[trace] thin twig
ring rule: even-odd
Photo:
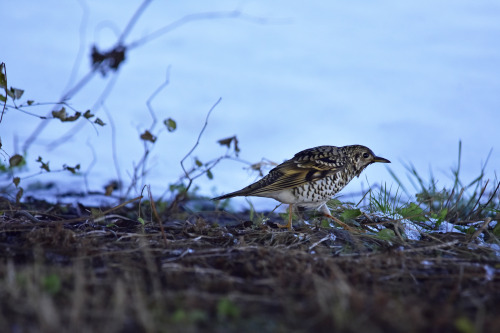
[[[171,67],[170,64],[167,68],[166,78],[164,82],[160,85],[157,88],[150,96],[146,102],[146,104],[153,120],[153,121],[150,127],[149,131],[152,132],[157,123],[157,119],[156,115],[152,106],[152,102],[156,97],[163,89],[169,85],[170,81],[170,73]]]
[[[147,7],[152,1],[153,0],[144,0],[139,7],[134,13],[132,17],[127,24],[119,38],[117,42],[118,45],[123,45],[125,39],[128,35],[144,11]]]
[[[83,0],[77,0],[82,9],[82,15],[79,27],[79,44],[77,54],[73,63],[72,69],[68,81],[66,89],[69,89],[74,82],[76,77],[77,77],[79,68],[82,62],[82,59],[85,53],[85,49],[87,45],[85,34],[87,28],[89,16],[89,11],[88,4]]]
[[[110,212],[120,208],[128,204],[138,200],[142,199],[142,196],[139,196],[132,199],[126,201],[118,205],[107,210],[102,213],[102,215],[108,214]]]
[[[87,193],[91,192],[90,191],[89,183],[88,180],[88,176],[95,165],[97,161],[97,158],[95,150],[93,145],[87,139],[87,145],[90,149],[92,153],[92,159],[87,169],[83,174],[84,181]]]
[[[169,210],[173,210],[177,207],[178,203],[188,192],[195,178],[192,177],[191,174],[195,169],[188,171],[184,165],[184,161],[192,154],[199,144],[202,136],[208,124],[208,120],[212,112],[215,108],[220,102],[222,98],[220,97],[210,109],[207,114],[204,124],[199,134],[196,142],[190,150],[183,158],[180,162],[182,169],[184,172],[184,177],[188,180],[188,184],[185,189],[181,192],[177,194],[175,198],[169,206]],[[207,172],[207,168],[204,172]],[[194,177],[198,177],[198,175]]]
[[[259,24],[264,24],[269,23],[269,19],[248,15],[238,10],[231,10],[233,11],[228,11],[206,12],[191,14],[185,16],[143,37],[131,43],[126,46],[128,50],[135,48],[151,41],[159,37],[186,24],[194,21],[207,20],[230,18],[238,18],[247,20]],[[287,20],[279,20],[282,22],[287,22]],[[277,19],[276,22],[280,22]]]
[[[496,186],[494,191],[491,193],[489,198],[485,204],[481,206],[481,204],[478,208],[478,211],[475,213],[477,217],[478,216],[484,208],[488,206],[493,199],[494,199],[496,194],[500,187],[500,182],[498,182],[497,186]]]
[[[68,219],[53,221],[55,220],[47,221],[40,221],[40,225],[44,225],[51,226],[56,224],[60,224],[73,223],[84,221],[90,219],[87,215],[82,217]],[[135,201],[143,199],[141,195],[132,199],[126,201],[103,212],[99,214],[102,215],[100,216],[105,215],[126,205]]]
[[[481,225],[471,236],[468,242],[469,243],[471,242],[479,236],[488,226],[492,220],[490,217],[487,217],[483,223]]]
[[[198,136],[197,140],[195,144],[191,149],[184,157],[181,161],[180,163],[183,170],[187,179],[189,179],[192,183],[192,180],[189,174],[185,168],[184,166],[184,162],[194,151],[199,144],[202,136],[208,124],[208,120],[210,116],[211,113],[220,102],[222,98],[220,97],[216,102],[210,109],[207,114],[203,127]],[[186,190],[187,192],[187,190],[191,184],[190,183]]]
[[[124,39],[126,38],[144,11],[152,0],[144,0],[141,4],[127,24],[124,30],[118,40],[115,47],[118,46],[124,47],[127,51],[133,48],[140,46],[169,32],[181,26],[193,21],[208,19],[225,18],[240,18],[262,24],[267,23],[268,19],[247,15],[237,10],[224,12],[211,12],[194,14],[188,15],[128,45],[123,46]],[[86,85],[102,67],[103,63],[96,63],[86,75],[60,98],[59,103],[65,102],[70,99]],[[68,141],[68,139],[80,131],[85,122],[78,122],[73,128],[60,138],[53,141],[49,144],[50,151],[63,143]],[[42,132],[49,123],[45,121],[40,123],[23,145],[23,151],[27,151],[32,144]],[[106,89],[106,93],[103,93],[95,104],[98,106],[102,104],[103,96],[107,96],[111,90],[109,84]],[[115,70],[112,78],[116,77],[118,70]],[[52,114],[49,112],[47,118]],[[98,109],[94,107],[94,112]]]
[[[59,101],[56,105],[58,105],[70,99],[91,80],[94,75],[97,71],[95,65],[92,70],[85,75],[76,85],[62,96]],[[29,137],[25,142],[23,146],[23,151],[26,152],[34,141],[35,141],[48,124],[48,121],[42,121],[32,133]],[[51,112],[47,113],[47,117],[51,117]],[[54,107],[51,111],[57,111]]]
[[[167,246],[167,240],[163,225],[163,224],[160,218],[156,209],[155,202],[152,196],[151,190],[149,185],[147,186],[148,190],[148,194],[150,199],[150,203],[155,217],[159,225],[162,236],[163,237],[164,245]]]
[[[56,148],[61,144],[68,142],[70,142],[70,138],[77,134],[83,127],[86,123],[82,121],[78,122],[62,136],[54,140],[48,144],[48,149],[52,150]],[[101,107],[113,88],[115,84],[118,77],[118,72],[114,72],[114,75],[110,79],[106,86],[91,109],[95,114],[100,107]]]
[[[476,202],[471,210],[471,215],[479,204],[482,197],[488,185],[489,181],[489,178],[486,182],[486,183],[481,190],[480,194],[479,194]]]
[[[144,153],[141,159],[137,165],[134,164],[133,170],[133,174],[131,176],[131,182],[124,196],[127,197],[131,190],[136,186],[138,181],[141,176],[143,179],[147,172],[147,162],[149,155],[151,151],[150,150],[147,142],[143,139],[144,145]],[[149,130],[152,133],[157,123],[157,117],[155,112],[152,106],[152,102],[155,98],[163,89],[169,85],[170,81],[170,70],[171,66],[168,66],[165,81],[157,87],[147,100],[146,103],[148,109],[153,120]],[[139,177],[139,169],[142,168],[142,171]]]
[[[123,184],[122,179],[120,165],[119,160],[117,154],[117,146],[116,133],[116,129],[112,115],[108,108],[104,105],[104,102],[102,106],[108,118],[109,123],[111,128],[111,147],[113,160],[115,169],[118,179],[120,191],[120,197],[123,193],[123,191],[122,184]]]
[[[5,85],[4,89],[5,93],[5,99],[1,116],[0,117],[0,123],[2,122],[3,116],[6,108],[7,96],[8,98],[7,89],[7,76],[6,65],[3,61],[0,65],[0,68],[3,69],[4,73],[5,81]]]

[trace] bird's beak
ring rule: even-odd
[[[392,163],[389,160],[381,157],[375,156],[373,160],[373,162],[389,163]]]

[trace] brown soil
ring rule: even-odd
[[[254,226],[244,214],[237,216],[216,212],[193,214],[181,213],[162,216],[164,235],[156,222],[138,223],[138,208],[122,207],[100,216],[86,207],[73,207],[34,202],[16,208],[4,199],[0,205],[0,332],[235,332],[497,332],[500,327],[500,261],[490,250],[475,245],[464,236],[437,235],[415,242],[381,240],[370,235],[329,228],[302,226],[292,231],[277,229],[270,225]],[[276,221],[280,218],[270,214],[271,220]]]

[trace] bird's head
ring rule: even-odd
[[[385,163],[391,163],[390,161],[384,158],[377,156],[367,147],[360,145],[349,146],[345,147],[347,155],[348,155],[355,167],[355,171],[358,177],[361,172],[369,165],[376,162]]]

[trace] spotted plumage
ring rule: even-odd
[[[291,159],[284,162],[273,169],[262,179],[240,190],[214,198],[213,200],[220,200],[237,196],[256,196],[272,198],[289,205],[291,210],[293,205],[321,210],[325,215],[330,216],[326,203],[335,194],[347,185],[352,178],[359,175],[369,165],[376,162],[391,163],[387,159],[376,156],[369,148],[359,145],[341,147],[329,146],[321,146],[304,150],[298,153]],[[290,219],[286,227],[291,228],[291,213]]]

